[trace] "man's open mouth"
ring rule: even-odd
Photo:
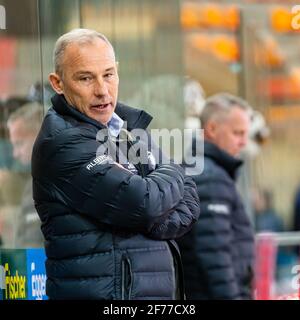
[[[107,103],[103,104],[100,104],[91,106],[92,109],[101,110],[103,110],[109,107],[110,105],[111,107],[111,103]]]

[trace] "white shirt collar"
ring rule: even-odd
[[[107,126],[111,135],[115,137],[117,137],[118,136],[120,132],[122,127],[123,127],[124,121],[114,112],[111,119],[108,123]]]

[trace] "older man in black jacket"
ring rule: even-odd
[[[250,108],[245,101],[229,94],[217,94],[207,100],[200,118],[202,127],[204,131],[204,154],[197,154],[204,157],[204,169],[202,173],[190,171],[197,186],[199,198],[201,199],[201,213],[198,221],[189,233],[179,240],[180,247],[182,254],[186,284],[186,294],[188,299],[251,299],[252,268],[253,258],[253,230],[246,213],[241,199],[235,186],[236,172],[243,162],[237,157],[241,150],[246,144],[250,119]]]
[[[49,79],[57,94],[52,99],[53,106],[47,113],[34,146],[32,160],[33,192],[36,207],[42,222],[42,230],[45,238],[47,283],[46,292],[51,299],[174,299],[183,297],[180,273],[181,264],[179,252],[173,239],[181,236],[189,230],[198,217],[199,209],[197,193],[192,179],[185,177],[182,167],[174,164],[160,164],[151,151],[152,144],[147,134],[136,137],[132,132],[137,129],[144,132],[152,118],[144,111],[131,108],[117,102],[118,86],[119,81],[114,51],[106,37],[92,30],[76,29],[58,38],[54,52],[55,73],[50,74]]]

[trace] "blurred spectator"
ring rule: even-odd
[[[26,98],[21,96],[13,96],[0,103],[0,169],[4,169],[15,170],[21,169],[20,165],[14,159],[12,153],[12,147],[8,140],[8,132],[6,124],[10,114],[12,113],[23,105],[29,101]]]
[[[0,230],[2,245],[9,246],[14,244],[13,232],[15,223],[13,218],[16,206],[19,205],[23,190],[26,178],[26,170],[20,162],[13,157],[13,153],[12,146],[9,140],[9,134],[7,126],[7,121],[11,113],[12,113],[23,105],[28,102],[27,98],[22,96],[12,96],[7,99],[0,102],[0,186],[1,184],[0,193]]]
[[[7,125],[9,131],[9,135],[10,141],[13,147],[13,156],[18,160],[24,165],[30,165],[31,159],[32,148],[42,119],[43,109],[41,105],[37,103],[28,103],[23,106],[11,114],[8,120]]]
[[[32,103],[28,103],[23,106],[10,115],[7,124],[9,135],[13,148],[13,156],[17,159],[30,170],[32,148],[37,134],[40,128],[41,121],[43,116],[43,107],[38,103],[34,102]],[[34,206],[32,195],[32,180],[30,177],[25,185],[21,201],[20,212],[17,222],[16,230],[16,247],[41,247],[43,244],[43,237],[40,228],[40,220]]]
[[[266,189],[262,190],[254,190],[253,195],[253,206],[255,214],[255,230],[258,232],[268,231],[273,232],[280,232],[284,231],[284,224],[282,218],[278,214],[275,209],[273,203],[273,193],[269,190]]]

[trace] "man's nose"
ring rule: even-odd
[[[100,78],[95,81],[94,92],[94,94],[97,96],[104,96],[108,94],[108,88],[106,82],[101,78]]]

